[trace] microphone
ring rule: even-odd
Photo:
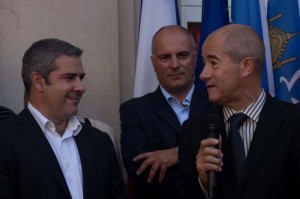
[[[220,119],[218,114],[209,114],[206,121],[207,128],[208,134],[208,138],[212,138],[219,139],[220,131]],[[217,190],[218,186],[217,179],[217,175],[215,171],[209,171],[208,176],[208,195],[209,199],[213,199],[217,197]],[[218,145],[216,145],[214,146],[211,147],[218,149]]]

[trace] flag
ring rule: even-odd
[[[298,8],[299,12],[299,19],[300,17],[300,0],[298,0],[298,4],[299,10]]]
[[[272,65],[271,52],[270,47],[270,43],[268,31],[267,18],[265,4],[264,0],[232,0],[232,9],[231,14],[232,22],[236,24],[243,24],[249,26],[255,30],[260,36],[264,43],[265,49],[265,64],[262,77],[262,86],[266,92],[269,92],[273,96],[275,95],[274,84]]]
[[[157,30],[166,25],[179,24],[179,20],[177,0],[141,0],[141,12],[140,21],[139,36],[137,57],[136,64],[136,69],[134,89],[134,97],[142,96],[150,92],[154,91],[159,84],[151,62],[150,56],[152,55],[151,50],[152,37]]]
[[[199,44],[198,51],[197,65],[195,75],[195,84],[200,85],[198,86],[204,87],[204,82],[202,82],[199,78],[199,76],[203,68],[202,53],[202,46],[207,36],[214,31],[223,26],[229,23],[228,6],[227,0],[203,0],[202,3],[202,23],[201,27],[202,27]]]
[[[299,5],[299,0],[269,0],[268,5],[268,13],[269,31],[271,42],[272,58],[274,74],[275,90],[275,97],[278,99],[289,102],[296,103],[300,101],[300,28]]]

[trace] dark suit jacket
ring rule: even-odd
[[[59,164],[53,151],[47,139],[37,123],[27,108],[14,118],[3,121],[0,125],[0,199],[7,199],[72,199]],[[115,154],[113,146],[108,135],[88,125],[82,124],[82,130],[75,138],[81,161],[83,177],[83,194],[85,199],[93,199],[126,198],[126,189]]]
[[[133,198],[140,199],[153,198],[158,199],[162,198],[166,199],[171,198],[174,183],[179,171],[179,166],[175,166],[168,169],[165,179],[162,183],[158,183],[158,174],[152,183],[147,183],[147,177],[149,173],[149,169],[144,172],[141,176],[137,176],[136,172],[140,165],[140,162],[137,163],[133,162],[133,158],[141,153],[172,148],[178,146],[179,134],[181,127],[180,123],[175,113],[163,95],[159,87],[155,92],[151,93],[139,98],[132,99],[122,104],[120,108],[121,124],[121,150],[125,168],[129,177],[133,183]],[[205,92],[196,87],[195,88],[192,98],[189,115],[192,116],[197,114],[204,110],[208,105],[207,96]]]
[[[9,118],[15,116],[15,113],[13,111],[6,107],[2,106],[0,106],[0,120],[8,119]]]
[[[284,199],[293,199],[300,198],[300,137],[300,111],[296,110],[296,106],[288,103],[281,102],[267,95],[267,99],[263,108],[249,149],[239,187],[237,181],[234,175],[233,164],[227,141],[224,122],[222,123],[220,132],[222,137],[222,151],[224,155],[222,172],[218,173],[219,191],[218,199]],[[210,113],[217,113],[223,118],[222,106],[218,106],[197,117],[191,119],[184,124],[179,146],[180,147],[179,160],[182,167],[182,180],[178,184],[178,189],[182,198],[195,199],[204,198],[199,185],[195,163],[201,140],[207,138],[207,130],[205,124],[205,118]]]

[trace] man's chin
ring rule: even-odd
[[[75,106],[78,106],[80,102],[80,99],[71,99],[71,103]]]
[[[217,103],[218,101],[216,97],[209,94],[208,95],[208,100],[212,103]]]
[[[184,82],[180,81],[174,81],[174,83],[173,81],[171,85],[170,83],[170,88],[174,89],[172,90],[183,91],[191,87],[192,86]]]
[[[78,110],[77,106],[72,107],[69,111],[69,114],[67,115],[71,116],[69,117],[77,115],[78,111]]]

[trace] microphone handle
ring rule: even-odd
[[[215,199],[217,194],[217,179],[216,172],[214,171],[209,171],[208,176],[208,180],[209,184],[208,189],[208,195],[209,199]]]
[[[209,199],[216,199],[217,197],[218,188],[217,177],[217,173],[214,171],[209,171],[208,174],[208,195]],[[218,134],[218,132],[211,131],[209,137],[217,139],[219,139]],[[211,147],[218,149],[219,148],[218,145],[215,145]]]

